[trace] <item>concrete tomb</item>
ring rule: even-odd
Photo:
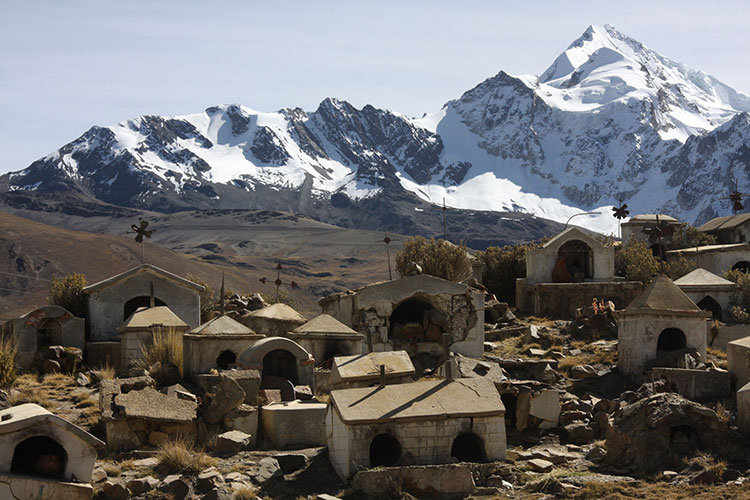
[[[412,356],[418,353],[431,353],[442,356],[443,333],[450,333],[450,350],[469,356],[479,357],[483,354],[484,334],[484,293],[464,284],[452,282],[424,274],[420,274],[391,281],[372,284],[356,290],[339,293],[324,298],[319,301],[323,311],[362,334],[366,342],[369,335],[374,351],[406,350]]]
[[[655,277],[651,283],[625,310],[616,312],[618,324],[618,367],[621,372],[639,382],[644,380],[646,370],[653,367],[678,368],[690,368],[684,364],[685,356],[697,358],[698,362],[706,360],[706,352],[709,312],[703,311],[678,287],[665,274]]]
[[[737,284],[716,275],[702,268],[698,268],[673,282],[701,309],[712,313],[714,319],[721,321],[731,317],[731,306],[739,300],[740,291]]]
[[[732,341],[727,344],[727,359],[728,369],[732,377],[734,383],[734,387],[739,388],[750,382],[750,336]]]
[[[615,277],[614,262],[614,247],[605,245],[577,228],[572,227],[565,230],[540,247],[528,251],[526,262],[527,277],[516,279],[516,305],[520,310],[540,316],[574,319],[576,309],[592,305],[594,298],[612,301],[619,309],[632,300],[642,289],[641,282],[631,282]]]
[[[185,323],[192,329],[200,324],[200,299],[199,294],[205,287],[149,264],[144,264],[115,276],[84,288],[87,304],[87,325],[89,342],[100,342],[116,340],[117,330],[138,308],[150,306],[150,284],[153,282],[156,306],[167,306]]]
[[[621,223],[622,240],[623,244],[628,244],[632,239],[646,243],[651,249],[655,256],[659,255],[658,243],[652,244],[649,240],[649,236],[642,231],[647,225],[655,225],[657,221],[657,214],[640,214],[632,217],[626,222]],[[667,223],[671,226],[680,226],[683,224],[673,217],[662,214],[658,214],[659,223]]]
[[[721,275],[725,271],[731,269],[738,269],[746,272],[750,271],[750,244],[746,243],[738,243],[734,244],[719,244],[666,251],[665,255],[667,262],[683,257],[692,262],[695,262],[697,266],[710,272],[717,275]]]
[[[10,321],[12,331],[16,342],[17,350],[16,362],[19,368],[28,369],[38,360],[38,353],[45,347],[58,345],[66,347],[74,347],[84,350],[85,346],[85,320],[74,316],[63,307],[51,305],[41,307]]]
[[[331,463],[341,478],[347,478],[359,469],[379,466],[444,464],[453,461],[481,462],[504,459],[506,451],[506,441],[503,404],[493,382],[482,378],[469,378],[452,381],[435,380],[368,388],[332,390],[326,420],[326,432]]]
[[[719,244],[725,244],[744,243],[750,241],[750,213],[740,213],[730,216],[724,216],[715,218],[710,220],[698,228],[698,230],[712,235],[716,237]]]
[[[120,334],[120,366],[124,370],[135,365],[143,359],[143,347],[152,342],[155,334],[165,334],[172,329],[182,336],[190,327],[184,322],[169,308],[165,306],[157,306],[155,307],[141,307],[132,314],[118,330]]]
[[[363,335],[345,325],[328,314],[322,314],[289,332],[286,336],[298,343],[311,353],[319,365],[324,364],[329,367],[335,356],[342,356],[362,353],[362,345]]]
[[[738,426],[743,433],[750,434],[750,383],[743,385],[737,392],[736,395],[738,415],[739,419]]]
[[[327,405],[314,400],[308,401],[295,400],[286,402],[272,403],[261,407],[260,414],[265,437],[275,449],[299,448],[326,445],[325,418]]]
[[[380,378],[380,367],[384,365],[384,381],[388,384],[394,384],[412,382],[415,374],[415,367],[406,351],[387,351],[348,356],[335,357],[331,368],[330,387],[334,389],[365,387],[379,384]]]
[[[251,312],[247,313],[240,317],[240,322],[254,331],[269,337],[276,336],[287,336],[287,333],[306,323],[307,319],[291,307],[283,303],[276,303]]]
[[[104,443],[77,426],[35,404],[24,404],[0,411],[0,447],[5,451],[0,457],[0,498],[24,500],[31,498],[64,498],[72,500],[89,500],[94,490],[89,483],[97,456],[97,448],[104,448]]]
[[[270,337],[258,341],[241,354],[238,361],[238,366],[245,369],[256,370],[261,373],[261,379],[268,377],[276,377],[288,380],[294,386],[301,385],[314,386],[314,368],[315,360],[310,353],[294,341],[284,337]],[[265,389],[262,382],[260,387]]]
[[[239,355],[266,336],[256,332],[228,316],[218,316],[183,335],[183,375],[187,378],[193,378],[198,375],[208,373],[213,369],[222,370],[232,369],[236,366]]]

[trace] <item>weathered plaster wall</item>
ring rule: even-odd
[[[568,283],[545,283],[529,284],[524,278],[516,279],[516,305],[521,310],[542,317],[562,319],[575,319],[575,311],[579,308],[590,306],[594,298],[601,300],[611,300],[618,309],[623,309],[640,294],[643,288],[642,282],[632,281],[615,281]]]
[[[183,334],[183,375],[187,378],[191,378],[199,374],[207,373],[212,369],[217,367],[216,360],[221,353],[227,350],[233,352],[238,360],[242,353],[264,337],[256,334],[244,335],[216,335],[194,334]]]
[[[593,280],[604,281],[614,279],[614,246],[604,246],[599,242],[576,231],[564,235],[552,242],[549,246],[533,249],[528,252],[526,258],[527,280],[528,284],[552,282],[552,271],[558,259],[558,252],[561,246],[570,241],[577,240],[582,241],[590,247],[593,253]]]
[[[688,348],[695,348],[705,360],[708,328],[709,324],[705,318],[664,314],[645,314],[637,315],[625,314],[618,317],[618,368],[622,373],[631,377],[637,381],[642,381],[645,367],[647,362],[656,358],[658,338],[661,332],[668,328],[679,328],[685,335]]]
[[[407,422],[394,422],[379,424],[344,425],[335,409],[330,406],[326,418],[326,432],[331,463],[338,474],[343,478],[347,478],[358,469],[370,467],[369,452],[372,439],[379,434],[389,434],[399,441],[403,454],[410,453],[414,459],[414,465],[444,464],[452,462],[451,449],[455,438],[464,433],[472,432],[482,439],[488,461],[505,459],[506,449],[506,434],[503,416],[451,418],[440,418]]]
[[[89,340],[94,341],[103,341],[116,340],[118,336],[117,330],[124,322],[124,304],[132,298],[140,296],[148,296],[150,292],[150,282],[154,282],[154,291],[155,297],[161,300],[183,321],[189,325],[190,329],[197,327],[200,321],[200,297],[197,291],[160,276],[145,272],[140,272],[128,277],[101,290],[90,293],[87,297],[87,318],[89,333]]]
[[[74,316],[68,311],[62,307],[56,306],[43,306],[19,318],[12,320],[12,327],[18,350],[16,361],[19,367],[25,369],[31,367],[39,350],[38,337],[38,328],[50,319],[59,322],[61,333],[60,338],[55,340],[51,345],[61,345],[67,347],[74,347],[85,350],[85,320]]]
[[[725,271],[732,268],[735,264],[741,261],[746,261],[750,262],[750,250],[743,248],[732,250],[709,252],[699,254],[683,253],[684,257],[690,261],[695,262],[697,266],[719,276]],[[667,251],[666,258],[668,262],[677,258],[676,254]]]

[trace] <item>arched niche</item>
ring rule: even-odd
[[[592,249],[586,242],[576,239],[565,242],[558,250],[558,260],[564,262],[565,267],[573,282],[580,282],[584,280],[593,278],[594,268],[594,254]]]

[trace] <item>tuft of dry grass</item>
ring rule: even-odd
[[[110,363],[106,363],[98,369],[93,370],[94,375],[100,380],[113,380],[117,374],[115,369]]]
[[[70,387],[75,385],[75,380],[73,376],[68,374],[60,373],[51,373],[53,374],[48,374],[43,377],[42,382],[47,385],[54,389],[61,389]]]
[[[589,482],[568,498],[575,500],[624,500],[628,499],[655,500],[750,500],[750,490],[744,485],[729,484],[713,485],[674,485],[667,483],[655,483],[639,482],[630,484],[621,482],[606,483],[602,482]]]
[[[236,500],[250,500],[256,497],[256,491],[253,487],[249,486],[242,486],[242,487],[235,489],[232,497]]]
[[[718,348],[712,347],[708,346],[710,347],[707,347],[707,354],[715,356],[718,359],[722,360],[726,360],[727,358],[727,353],[724,351]]]
[[[586,365],[595,365],[599,364],[609,366],[616,364],[618,355],[617,351],[606,351],[597,349],[592,352],[584,352],[576,356],[569,356],[558,361],[558,369],[565,374],[569,374],[570,370],[575,366]]]
[[[17,352],[17,347],[14,336],[11,331],[5,332],[11,328],[3,326],[3,330],[0,336],[0,388],[5,389],[9,388],[13,383],[16,378],[15,363]]]
[[[17,377],[13,383],[8,399],[12,406],[28,403],[37,404],[50,410],[53,406],[49,399],[50,395],[47,388],[43,387],[37,377],[32,374],[25,374]]]
[[[185,437],[176,437],[168,440],[160,445],[156,456],[160,466],[172,472],[191,473],[197,473],[218,463],[217,459],[196,448],[194,444]]]
[[[158,363],[162,365],[173,364],[177,366],[182,374],[183,360],[183,345],[182,336],[180,332],[174,328],[158,328],[154,331],[151,342],[142,347],[143,360],[142,362],[144,369],[150,369]],[[154,373],[155,378],[159,379],[159,373]]]

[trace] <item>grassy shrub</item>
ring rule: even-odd
[[[672,238],[665,243],[666,250],[680,249],[701,246],[712,245],[716,243],[716,237],[710,234],[702,232],[693,226],[687,223],[682,223],[675,232]]]
[[[218,463],[217,459],[208,455],[201,450],[196,448],[194,444],[186,438],[182,437],[171,438],[159,445],[156,457],[160,466],[173,473],[197,473],[202,471],[209,467],[214,466]]]
[[[154,378],[160,381],[160,373],[154,370],[155,365],[166,366],[164,365],[173,364],[177,366],[182,374],[183,360],[183,347],[182,336],[180,332],[173,328],[158,328],[154,330],[151,342],[144,345],[141,348],[143,356],[143,367],[149,370]]]
[[[54,277],[50,285],[47,299],[49,304],[63,307],[76,316],[81,317],[85,317],[85,296],[82,290],[87,284],[84,274],[72,273],[61,277]]]
[[[471,263],[468,256],[466,247],[463,243],[456,245],[444,240],[427,239],[418,236],[408,239],[405,243],[403,249],[397,253],[395,258],[396,269],[400,276],[405,276],[410,263],[415,262],[421,266],[423,273],[451,281],[458,282],[468,279],[471,275]]]
[[[488,247],[485,251],[478,253],[477,258],[483,263],[483,285],[500,300],[511,304],[515,303],[515,289],[516,279],[526,277],[526,255],[529,250],[538,247],[538,242],[529,244],[509,245],[502,247]]]
[[[661,259],[655,257],[646,242],[631,239],[627,244],[616,248],[615,259],[615,266],[616,274],[625,278],[630,281],[640,281],[647,285],[661,270]],[[664,273],[673,280],[679,278],[696,269],[695,263],[681,255],[664,264]]]
[[[110,363],[105,363],[104,365],[94,370],[93,371],[94,375],[100,380],[113,380],[117,374],[115,368]]]
[[[13,333],[11,323],[6,323],[0,331],[0,389],[7,389],[12,385],[16,378],[15,363],[17,352],[17,347]]]

